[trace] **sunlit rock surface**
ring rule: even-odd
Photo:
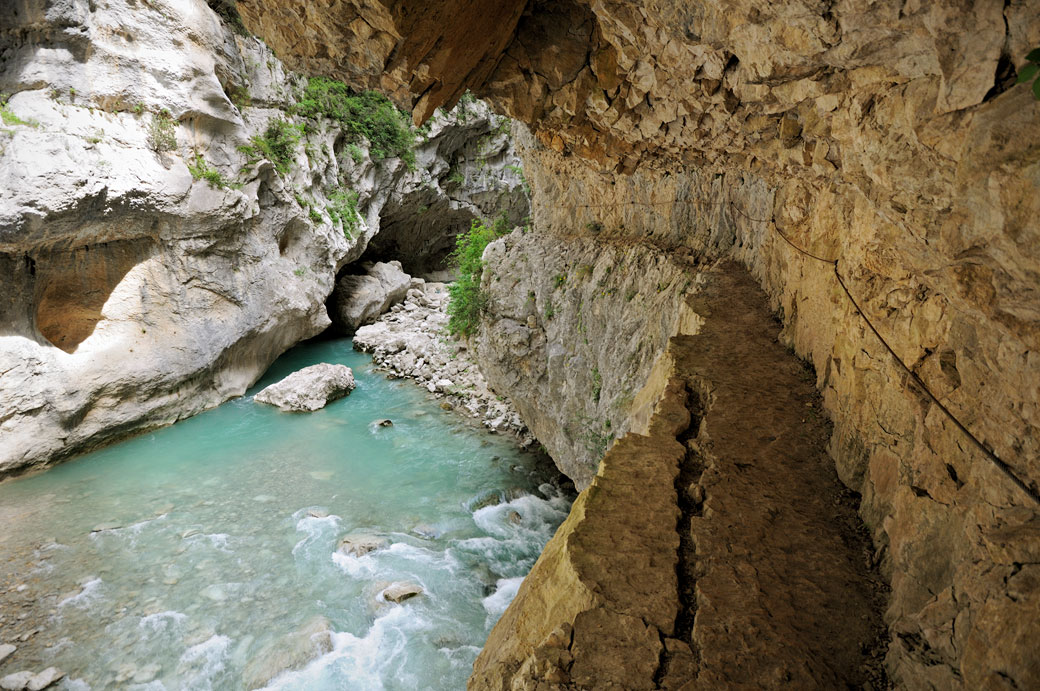
[[[999,472],[928,397],[921,395],[860,315],[834,273],[900,358],[957,417],[1035,490],[1040,477],[1040,416],[1035,393],[1040,385],[1040,194],[1040,110],[1026,86],[1012,85],[1026,54],[1040,42],[1040,19],[1029,3],[878,3],[824,7],[794,0],[558,2],[515,3],[467,2],[455,21],[443,22],[446,3],[242,1],[244,16],[291,64],[381,85],[423,117],[467,88],[529,125],[539,144],[528,147],[524,171],[533,191],[533,230],[545,248],[580,238],[609,250],[648,245],[669,254],[691,252],[700,262],[733,255],[752,271],[783,319],[782,340],[814,365],[826,412],[835,420],[830,449],[842,481],[862,496],[861,514],[873,531],[876,559],[893,587],[886,619],[892,639],[887,665],[893,681],[906,688],[969,688],[1040,684],[1034,644],[1040,637],[1036,503]],[[558,414],[558,391],[579,379],[565,373],[511,394],[519,409],[560,436],[572,421]],[[596,461],[576,444],[556,443],[560,466],[588,480]],[[567,332],[533,352],[566,352],[580,336]],[[569,399],[589,401],[598,386],[592,376],[568,390]],[[522,281],[549,287],[560,267],[550,264]],[[466,13],[478,7],[497,22],[493,32]],[[514,358],[501,338],[486,362]],[[602,341],[601,347],[638,353],[629,343]],[[509,379],[490,376],[492,386],[513,386]],[[446,58],[456,50],[468,57],[456,65]]]
[[[526,215],[526,198],[509,140],[509,122],[472,102],[463,113],[442,113],[417,140],[414,170],[398,159],[374,160],[362,139],[352,148],[336,122],[313,120],[295,148],[289,172],[281,175],[268,160],[253,165],[239,148],[277,119],[303,123],[288,112],[303,85],[260,40],[231,31],[202,0],[181,0],[156,6],[124,2],[62,3],[40,1],[9,4],[0,12],[0,92],[11,94],[0,131],[0,269],[6,278],[0,292],[0,476],[41,465],[141,429],[167,424],[241,394],[290,345],[321,332],[330,324],[324,303],[342,266],[361,257],[387,214],[401,233],[412,227],[404,211],[425,202],[434,210],[426,220],[425,243],[411,255],[440,269],[456,232],[477,216],[494,214],[501,204],[513,215]],[[334,193],[357,193],[357,225],[348,228],[328,210]],[[220,183],[192,177],[197,155]],[[164,109],[170,116],[166,146],[155,145]],[[433,222],[443,211],[455,224]]]

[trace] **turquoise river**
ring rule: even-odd
[[[54,665],[68,674],[58,689],[244,689],[257,679],[273,689],[462,689],[479,649],[548,539],[565,517],[572,499],[544,459],[518,450],[509,440],[471,427],[412,382],[387,380],[347,339],[302,344],[279,359],[250,393],[316,361],[352,366],[359,385],[351,395],[311,414],[288,414],[244,396],[205,413],[0,486],[0,643],[14,643],[19,649],[0,665],[0,675]],[[390,546],[359,557],[336,552],[339,539],[352,533],[385,538]],[[425,593],[394,605],[379,596],[384,587],[399,580],[419,584]],[[312,637],[326,622],[332,633]],[[374,425],[379,418],[391,418],[393,426]],[[272,675],[295,661],[296,669]]]

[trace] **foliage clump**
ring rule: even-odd
[[[309,118],[325,117],[337,121],[346,133],[351,143],[366,139],[373,160],[395,157],[401,158],[411,170],[415,165],[415,134],[406,115],[396,108],[385,96],[374,91],[355,92],[342,82],[325,78],[315,77],[309,79],[301,98],[294,108],[295,114]]]
[[[38,127],[39,123],[33,120],[26,120],[19,117],[11,111],[8,105],[8,95],[4,94],[0,94],[0,120],[5,125],[18,125],[34,127]]]
[[[477,100],[475,96],[467,90],[459,99],[455,109],[456,122],[462,124],[466,124],[472,112],[471,107],[475,105]]]
[[[300,127],[292,124],[283,119],[278,119],[271,122],[262,135],[254,135],[251,139],[249,144],[241,146],[238,149],[247,155],[249,164],[252,164],[264,159],[270,160],[278,173],[284,176],[289,173],[294,159],[296,145],[300,138]]]
[[[1040,48],[1036,48],[1028,53],[1026,57],[1028,64],[1022,68],[1018,75],[1016,83],[1027,83],[1032,80],[1032,89],[1035,99],[1040,100]]]
[[[159,153],[173,150],[176,146],[176,124],[169,111],[165,108],[153,115],[149,126],[148,141],[149,146],[154,152]]]
[[[341,224],[343,235],[352,240],[359,227],[360,221],[358,210],[358,194],[353,191],[346,191],[340,190],[329,195],[326,210],[334,224]]]
[[[191,159],[188,160],[187,166],[193,178],[197,180],[201,179],[206,181],[212,188],[224,189],[232,186],[229,180],[222,175],[218,170],[212,167],[197,150]]]
[[[453,335],[467,337],[475,333],[479,325],[481,316],[487,307],[488,297],[485,291],[481,289],[480,283],[483,266],[482,256],[487,245],[508,232],[506,219],[504,215],[492,222],[474,220],[469,231],[456,237],[456,248],[450,259],[458,269],[458,279],[449,286],[449,303],[447,309],[449,317],[448,329]]]

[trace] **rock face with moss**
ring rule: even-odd
[[[286,348],[323,330],[330,323],[324,305],[340,268],[364,255],[389,216],[399,233],[409,227],[409,210],[422,201],[432,209],[424,222],[430,246],[452,242],[433,235],[463,226],[503,204],[524,216],[522,183],[508,139],[508,122],[475,103],[463,115],[444,113],[420,132],[382,96],[349,94],[356,109],[343,114],[319,99],[329,81],[313,83],[289,72],[262,42],[228,26],[201,0],[161,7],[120,2],[87,5],[38,1],[5,8],[0,35],[0,116],[0,267],[5,277],[0,295],[0,476],[44,464],[143,428],[166,424],[241,394]],[[455,225],[434,223],[441,209]],[[429,264],[443,260],[434,249]]]

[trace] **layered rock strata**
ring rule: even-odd
[[[398,159],[374,159],[364,139],[353,142],[335,120],[302,120],[290,112],[304,84],[260,40],[232,31],[200,0],[159,7],[122,2],[64,3],[37,1],[5,6],[0,29],[0,91],[6,94],[0,131],[0,268],[6,277],[0,296],[0,476],[43,465],[145,428],[167,424],[243,393],[281,352],[330,325],[324,304],[338,271],[363,255],[388,213],[399,232],[408,233],[407,212],[413,200],[422,198],[434,208],[421,221],[429,245],[451,245],[453,231],[503,202],[515,216],[527,211],[508,138],[509,122],[470,102],[464,114],[441,112],[417,138],[414,170]],[[282,119],[298,142],[289,145],[291,160],[283,173],[262,157],[253,164],[241,147]],[[479,180],[467,166],[478,166],[478,141],[490,157]],[[356,194],[356,209],[340,207],[344,194]],[[442,261],[443,250],[422,254]]]

